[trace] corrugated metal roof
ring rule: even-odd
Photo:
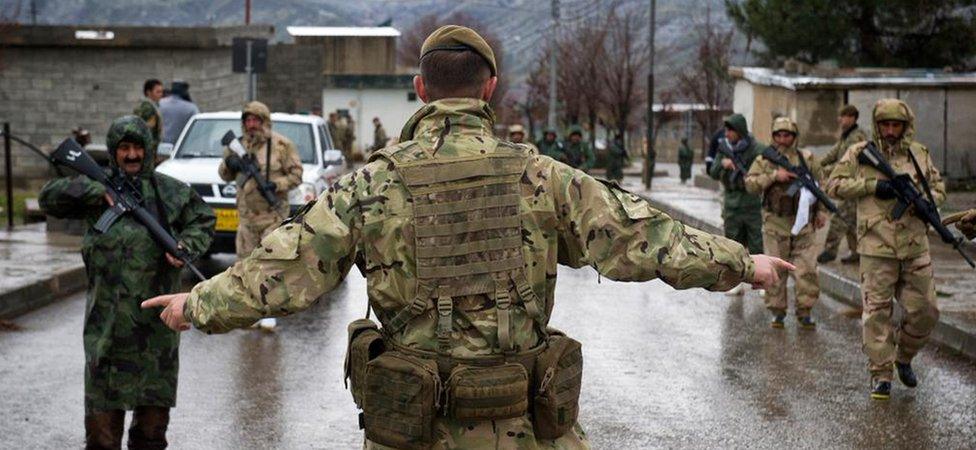
[[[792,90],[823,88],[856,88],[914,86],[921,87],[976,86],[976,73],[950,73],[919,70],[881,71],[857,70],[832,76],[788,74],[780,70],[757,67],[744,67],[740,68],[730,68],[730,73],[734,77],[743,79],[757,85],[774,86]]]
[[[302,26],[287,26],[287,31],[291,36],[302,37],[314,37],[318,36],[325,37],[399,37],[401,34],[398,30],[392,27],[324,27]]]

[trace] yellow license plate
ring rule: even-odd
[[[215,209],[216,219],[215,231],[236,231],[238,227],[238,220],[239,222],[238,211],[235,209]]]

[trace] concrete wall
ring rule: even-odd
[[[316,45],[280,44],[268,47],[268,72],[258,76],[258,99],[266,103],[272,111],[295,113],[311,110],[314,105],[321,105],[321,93],[323,88],[322,63],[322,48]]]
[[[356,140],[353,147],[360,150],[373,144],[373,137],[374,127],[372,123],[373,117],[379,117],[389,137],[397,137],[406,122],[423,104],[419,99],[409,100],[412,87],[382,89],[328,88],[322,91],[322,100],[323,110],[327,112],[342,109],[349,110],[350,117],[356,122]]]
[[[189,81],[192,98],[203,111],[240,109],[247,97],[247,81],[245,75],[232,73],[230,40],[234,35],[247,36],[271,35],[273,27],[188,28],[108,27],[116,33],[116,39],[108,41],[82,41],[74,39],[74,30],[93,27],[23,26],[0,38],[3,48],[3,64],[0,68],[0,121],[10,121],[11,133],[47,151],[69,135],[72,127],[81,126],[91,131],[93,143],[104,143],[108,127],[113,119],[131,112],[142,96],[142,85],[147,78],[159,78],[167,87],[174,78]],[[16,144],[13,164],[15,183],[21,186],[37,187],[50,173],[45,161]],[[4,174],[0,157],[0,178]]]

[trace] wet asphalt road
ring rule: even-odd
[[[628,284],[599,279],[593,270],[560,270],[556,310],[551,323],[583,342],[585,365],[581,420],[595,448],[976,448],[976,364],[930,346],[915,360],[922,386],[912,391],[896,383],[891,402],[870,401],[864,359],[860,352],[858,321],[841,312],[843,307],[829,301],[814,311],[821,327],[815,332],[800,331],[789,321],[786,330],[770,330],[760,299],[752,293],[738,300],[700,290],[675,292],[662,283]],[[346,323],[365,314],[365,282],[354,269],[345,283],[326,300],[301,314],[279,320],[279,330],[271,335],[249,329],[215,337],[193,331],[183,334],[178,406],[173,412],[169,435],[172,448],[209,449],[266,448],[361,448],[355,408],[341,381]],[[81,339],[84,299],[83,293],[18,319],[21,331],[0,333],[0,448],[80,448],[83,440],[83,357]]]

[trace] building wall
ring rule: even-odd
[[[395,63],[396,37],[332,36],[330,37],[296,37],[296,44],[306,46],[316,46],[322,49],[321,66],[321,73],[335,75],[375,75],[395,73],[396,69]]]
[[[104,143],[109,124],[114,118],[130,113],[142,96],[142,83],[149,78],[158,78],[167,85],[176,78],[189,81],[191,95],[202,111],[239,109],[246,98],[247,84],[245,75],[231,73],[231,51],[229,47],[163,49],[159,48],[91,47],[14,47],[4,49],[4,61],[0,73],[0,121],[11,122],[11,133],[49,151],[70,134],[71,128],[81,125],[91,131],[93,143]],[[19,185],[34,185],[49,174],[46,162],[18,145],[14,156],[15,180]]]
[[[360,150],[373,144],[373,137],[374,127],[372,123],[373,117],[379,117],[389,137],[397,137],[406,122],[423,104],[419,99],[409,100],[412,89],[406,88],[376,89],[329,88],[322,90],[322,100],[323,110],[327,112],[344,109],[348,110],[351,118],[356,122],[356,140],[353,147]]]
[[[268,71],[258,76],[257,98],[266,103],[272,111],[295,113],[311,110],[314,105],[321,105],[321,93],[323,88],[322,63],[322,49],[319,45],[280,44],[268,46]]]

